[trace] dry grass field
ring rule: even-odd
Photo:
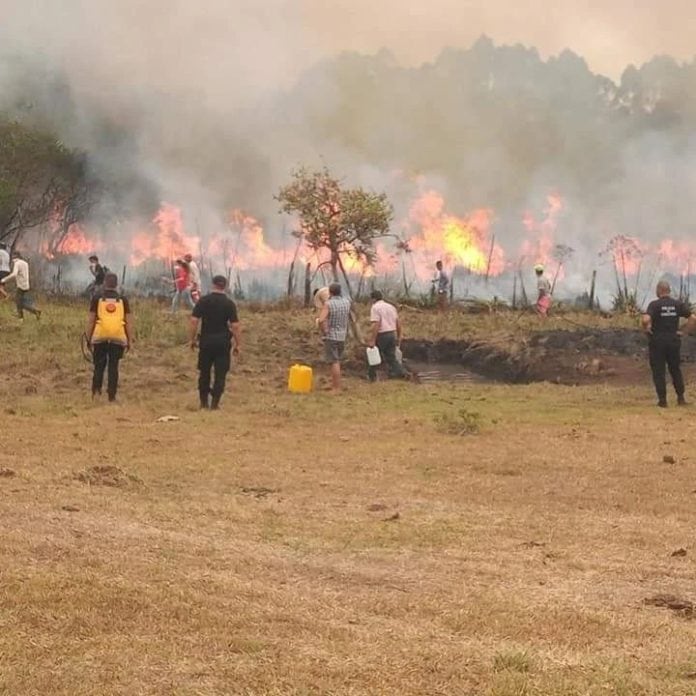
[[[546,385],[366,383],[355,374],[337,398],[320,390],[303,398],[284,391],[286,369],[293,360],[317,358],[319,351],[308,314],[242,310],[246,348],[220,412],[197,412],[194,358],[184,344],[185,317],[173,322],[153,304],[136,303],[139,343],[123,364],[120,404],[93,403],[89,395],[89,366],[79,355],[83,308],[50,304],[41,323],[29,316],[21,327],[0,304],[0,408],[2,435],[0,456],[0,694],[24,695],[398,694],[512,696],[696,694],[696,621],[687,601],[681,611],[644,603],[660,593],[695,601],[696,434],[693,410],[674,408],[658,413],[648,381],[625,387],[566,387]],[[460,335],[499,329],[497,318],[435,317],[409,314],[411,334]],[[163,415],[178,416],[178,422],[156,422]]]

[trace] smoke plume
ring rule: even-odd
[[[629,2],[591,8],[568,1],[557,3],[543,21],[521,21],[544,15],[535,0],[511,7],[502,0],[475,7],[450,0],[412,4],[352,2],[321,3],[316,0],[225,1],[106,0],[20,3],[0,2],[0,110],[55,131],[67,145],[87,151],[89,162],[136,217],[151,221],[162,200],[181,206],[187,228],[224,228],[230,208],[243,208],[261,220],[271,241],[279,241],[282,227],[272,196],[297,164],[326,165],[351,182],[387,191],[396,205],[397,232],[407,237],[414,200],[435,190],[444,199],[443,215],[474,221],[486,209],[491,228],[477,256],[486,257],[491,234],[504,253],[507,268],[540,259],[554,264],[553,247],[559,243],[575,249],[561,276],[568,290],[581,291],[597,266],[606,286],[612,280],[611,255],[601,253],[618,234],[639,238],[646,252],[644,279],[663,272],[690,273],[694,226],[690,204],[695,185],[696,67],[660,57],[625,70],[609,56],[650,58],[640,51],[671,49],[685,56],[685,37],[655,28],[638,48],[624,29]],[[655,11],[630,5],[632,26],[650,27]],[[565,48],[587,51],[593,66],[604,66],[612,78],[593,71],[581,55]],[[515,44],[498,46],[478,35],[484,30]],[[540,45],[543,52],[517,44],[518,39]],[[444,42],[472,47],[445,49]],[[359,49],[371,53],[341,52],[343,48]]]

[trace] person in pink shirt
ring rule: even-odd
[[[381,291],[375,290],[371,295],[373,302],[370,315],[371,329],[370,337],[368,344],[371,348],[376,346],[379,350],[383,365],[387,367],[389,378],[404,378],[406,373],[396,354],[397,349],[400,345],[402,337],[402,328],[396,307],[384,300]],[[377,366],[368,366],[368,377],[371,382],[377,381]]]

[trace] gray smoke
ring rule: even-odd
[[[444,0],[400,13],[394,3],[295,2],[291,0],[176,2],[46,0],[32,3],[0,2],[0,109],[55,130],[68,145],[87,151],[91,165],[111,182],[112,193],[146,221],[163,199],[182,206],[188,223],[210,228],[225,227],[225,210],[244,207],[262,220],[270,237],[278,242],[282,227],[272,196],[296,165],[327,166],[351,182],[389,191],[401,220],[418,189],[416,178],[444,194],[450,212],[461,215],[482,206],[495,209],[495,233],[512,265],[520,261],[526,210],[540,222],[549,193],[561,193],[566,205],[558,217],[556,240],[575,248],[563,282],[569,294],[586,289],[593,268],[598,268],[605,292],[610,291],[614,273],[601,251],[618,234],[637,236],[655,249],[664,237],[688,240],[694,233],[690,203],[696,184],[694,170],[696,115],[695,67],[663,58],[623,72],[610,56],[645,57],[646,46],[683,53],[687,45],[680,34],[668,37],[655,30],[639,48],[621,30],[629,3],[588,12],[570,1],[558,3],[544,21],[528,21],[542,4],[530,1],[511,10],[508,3],[467,4]],[[537,42],[549,58],[519,45],[495,47],[489,40],[478,40],[471,49],[443,49],[443,42],[469,44],[484,29],[505,40]],[[567,45],[582,49],[615,79],[596,74],[579,55],[563,50]],[[646,275],[683,271],[652,255]],[[654,11],[631,7],[633,24],[649,28]],[[336,52],[345,47],[376,51],[373,55]],[[385,42],[395,51],[377,50]]]

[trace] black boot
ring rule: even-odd
[[[680,395],[678,396],[678,400],[677,402],[679,406],[686,406],[688,405],[686,400],[685,399],[684,395]]]
[[[660,399],[658,402],[658,407],[663,408],[667,408],[668,405],[666,399]]]

